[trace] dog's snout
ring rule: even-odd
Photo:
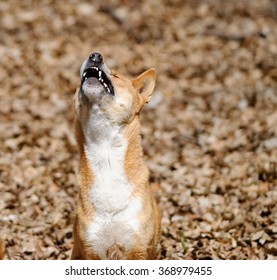
[[[95,63],[99,64],[103,62],[103,58],[101,54],[99,53],[96,52],[92,53],[89,57],[89,59]]]

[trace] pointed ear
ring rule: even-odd
[[[147,104],[150,100],[154,89],[156,78],[156,72],[154,68],[152,68],[144,72],[132,81],[133,86],[137,92],[141,94]]]

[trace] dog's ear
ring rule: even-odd
[[[144,72],[132,81],[133,86],[137,92],[141,94],[145,101],[145,103],[148,103],[150,100],[155,86],[156,76],[156,72],[154,68],[152,68]]]

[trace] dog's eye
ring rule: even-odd
[[[116,78],[120,78],[116,73],[112,73],[112,77],[113,76]]]

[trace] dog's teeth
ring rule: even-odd
[[[108,92],[110,92],[110,90],[111,89],[107,88]]]
[[[98,73],[99,77],[101,77],[102,73],[100,70]]]
[[[86,73],[83,73],[83,77],[85,77]]]

